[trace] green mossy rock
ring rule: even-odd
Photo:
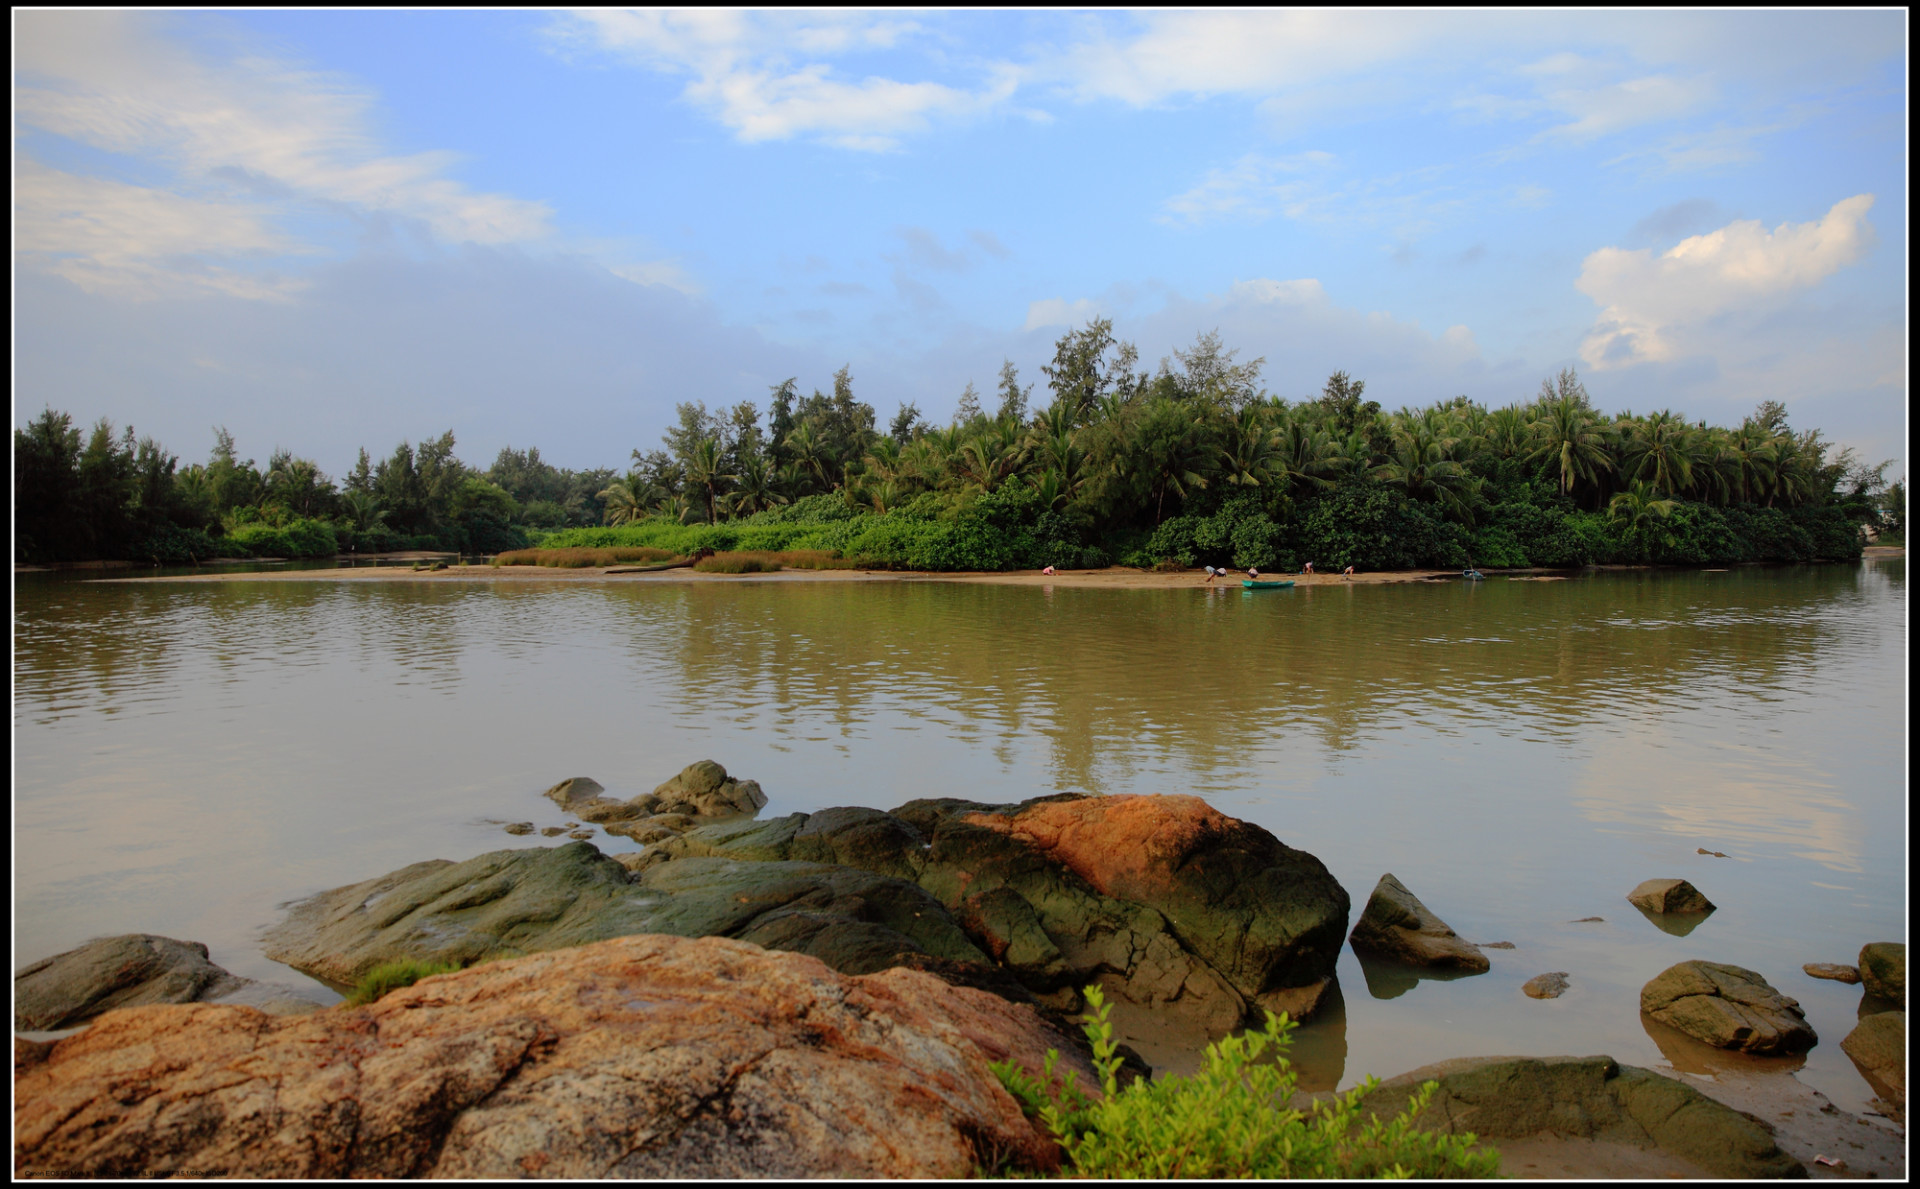
[[[248,983],[211,962],[206,945],[142,933],[94,939],[83,946],[25,966],[14,974],[14,1027],[16,1031],[48,1031],[77,1026],[108,1010],[152,1004],[185,1003],[214,998]]]
[[[1905,1011],[1890,1011],[1865,1016],[1840,1045],[1882,1099],[1904,1114],[1906,1098],[1905,1091]]]
[[[1905,1005],[1905,947],[1903,943],[1870,943],[1861,950],[1857,963],[1867,995]]]
[[[337,985],[349,985],[376,964],[407,959],[464,965],[641,933],[731,937],[817,957],[845,973],[867,973],[894,964],[889,957],[908,950],[952,961],[986,962],[941,906],[912,884],[867,872],[817,864],[700,858],[648,867],[635,876],[587,842],[558,847],[492,852],[461,863],[438,861],[416,864],[380,878],[326,892],[293,906],[284,922],[265,936],[267,956]]]
[[[1379,1117],[1400,1112],[1427,1079],[1437,1081],[1440,1087],[1416,1126],[1449,1134],[1468,1132],[1491,1141],[1547,1135],[1600,1141],[1665,1152],[1720,1178],[1805,1178],[1806,1169],[1780,1149],[1764,1125],[1678,1081],[1601,1056],[1537,1058],[1492,1057],[1449,1060],[1384,1081],[1363,1100],[1363,1110]]]

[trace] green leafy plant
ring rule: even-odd
[[[455,964],[402,960],[376,966],[363,975],[345,1001],[347,1006],[358,1006],[373,1003],[393,991],[401,989],[430,976],[456,971],[461,968]]]
[[[1269,1014],[1264,1029],[1224,1039],[1206,1048],[1203,1068],[1195,1075],[1136,1080],[1122,1088],[1109,1010],[1098,987],[1087,987],[1085,1027],[1101,1082],[1098,1095],[1080,1087],[1072,1070],[1062,1079],[1055,1076],[1059,1053],[1050,1051],[1039,1078],[1009,1060],[991,1066],[1003,1085],[1063,1148],[1065,1174],[1091,1178],[1342,1178],[1361,1177],[1484,1178],[1498,1174],[1499,1152],[1477,1147],[1474,1134],[1442,1135],[1417,1129],[1412,1122],[1427,1106],[1438,1084],[1428,1081],[1402,1112],[1390,1118],[1362,1116],[1361,1102],[1378,1084],[1377,1078],[1304,1111],[1287,1106],[1298,1080],[1284,1054],[1296,1025],[1284,1015]]]

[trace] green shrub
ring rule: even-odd
[[[1203,1070],[1192,1076],[1139,1079],[1122,1089],[1108,1010],[1096,985],[1085,990],[1091,1013],[1084,1024],[1102,1083],[1098,1099],[1079,1089],[1073,1073],[1056,1082],[1057,1052],[1049,1052],[1043,1078],[1033,1078],[1010,1060],[991,1066],[1005,1087],[1063,1148],[1069,1173],[1088,1178],[1347,1178],[1359,1177],[1486,1178],[1498,1173],[1499,1152],[1475,1148],[1474,1134],[1442,1135],[1415,1129],[1411,1120],[1426,1107],[1438,1083],[1427,1082],[1405,1111],[1391,1119],[1360,1120],[1360,1100],[1378,1084],[1376,1079],[1303,1112],[1286,1106],[1298,1081],[1284,1055],[1294,1023],[1269,1013],[1264,1030],[1224,1039],[1206,1048]],[[1275,1054],[1271,1064],[1258,1061],[1270,1048]]]
[[[393,991],[401,989],[430,976],[456,971],[461,968],[454,964],[402,960],[376,966],[363,975],[345,1001],[350,1006],[369,1004],[376,1001]]]
[[[331,556],[339,552],[339,542],[330,523],[305,518],[294,518],[278,528],[262,522],[240,524],[230,529],[221,544],[222,549],[236,555],[260,557],[304,557]]]

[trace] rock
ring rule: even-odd
[[[546,790],[543,795],[552,800],[565,811],[571,813],[573,804],[602,798],[606,790],[596,781],[587,777],[575,777],[563,780]]]
[[[767,798],[756,781],[731,779],[722,765],[710,760],[702,760],[690,765],[670,780],[657,787],[652,794],[653,812],[686,814],[711,817],[754,813],[767,804]]]
[[[266,956],[336,985],[350,985],[376,964],[406,959],[464,965],[641,933],[735,937],[773,948],[813,954],[848,974],[885,969],[900,952],[920,952],[954,960],[986,962],[942,907],[917,886],[868,872],[811,863],[745,863],[724,859],[686,859],[633,872],[585,841],[562,846],[493,852],[456,864],[440,859],[300,901],[264,938]]]
[[[1537,1058],[1503,1057],[1465,1058],[1442,1062],[1384,1081],[1361,1101],[1366,1115],[1389,1116],[1403,1109],[1427,1079],[1440,1083],[1427,1110],[1415,1120],[1416,1127],[1448,1134],[1470,1132],[1501,1147],[1504,1172],[1512,1175],[1513,1155],[1531,1140],[1559,1137],[1664,1154],[1716,1177],[1749,1179],[1805,1177],[1804,1167],[1780,1150],[1768,1129],[1756,1120],[1714,1101],[1679,1081],[1602,1056]]]
[[[1866,994],[1902,1005],[1905,1001],[1905,947],[1903,943],[1869,943],[1861,951],[1857,960]]]
[[[1488,943],[1478,943],[1480,949],[1485,949],[1512,950],[1516,948],[1514,943],[1505,940]]]
[[[1659,914],[1687,914],[1712,912],[1716,907],[1684,879],[1649,879],[1637,885],[1627,896],[1629,902],[1649,912]]]
[[[1479,972],[1490,970],[1490,963],[1479,948],[1456,934],[1389,872],[1381,877],[1350,937],[1356,948],[1367,948],[1415,965],[1453,968]]]
[[[1319,1002],[1333,970],[1349,907],[1346,894],[1318,860],[1191,797],[1082,797],[1068,793],[1005,806],[950,799],[911,802],[890,813],[854,807],[702,827],[653,848],[661,862],[705,855],[765,862],[803,860],[840,864],[912,880],[947,907],[972,939],[1045,1002],[1064,1011],[1078,1009],[1080,989],[1097,979],[1112,997],[1121,1037],[1142,1042],[1174,1025],[1216,1038],[1257,1012],[1256,1001],[1268,995],[1300,1015]]]
[[[153,1004],[200,1002],[221,999],[255,1003],[280,1015],[315,1010],[320,1006],[288,988],[242,978],[211,962],[205,944],[144,934],[132,934],[96,939],[80,947],[25,966],[14,975],[14,1030],[28,1032],[51,1031],[78,1026],[111,1009]]]
[[[1715,1047],[1760,1055],[1772,1055],[1801,1052],[1815,1045],[1817,1038],[1796,1001],[1779,993],[1756,972],[1735,966],[1701,961],[1688,961],[1674,965],[1647,983],[1641,993],[1641,1010],[1654,1018]]]
[[[1569,923],[1604,923],[1604,918],[1596,916],[1579,918]]]
[[[1803,972],[1814,978],[1837,981],[1851,985],[1861,983],[1861,973],[1856,967],[1841,964],[1811,963],[1803,965]]]
[[[1703,847],[1697,849],[1697,854],[1724,858],[1729,856],[1723,852],[1713,851]]]
[[[1539,975],[1527,981],[1522,988],[1524,994],[1533,999],[1556,999],[1565,992],[1569,984],[1569,976],[1567,972],[1552,972]]]
[[[700,824],[699,819],[683,814],[663,814],[649,816],[630,821],[624,821],[606,826],[607,834],[627,837],[643,845],[649,845],[675,837],[687,830]]]
[[[1905,1107],[1905,1011],[1890,1011],[1867,1016],[1841,1041],[1841,1046],[1882,1099],[1899,1110],[1903,1120]]]
[[[595,835],[593,830],[583,828],[569,832],[568,837],[577,840],[591,840]]]
[[[543,827],[540,832],[543,836],[550,837],[558,836],[567,832],[567,827],[561,826]]]
[[[108,1015],[87,1032],[15,1055],[15,1175],[328,1178],[403,1177],[625,1179],[965,1177],[979,1170],[1048,1172],[1058,1159],[987,1066],[1005,1058],[1037,1073],[1051,1047],[1086,1085],[1092,1072],[1031,1009],[911,970],[848,978],[802,955],[771,953],[729,940],[641,936],[487,965],[424,980],[367,1006],[278,1021],[241,1007],[147,1007]]]
[[[532,822],[520,822],[505,825],[503,830],[511,835],[527,835],[533,833],[535,828]]]

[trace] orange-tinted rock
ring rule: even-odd
[[[769,952],[738,941],[643,935],[489,964],[425,980],[368,1006],[282,1019],[244,1008],[189,1004],[110,1012],[86,1032],[15,1054],[15,1175],[329,1177],[957,1177],[1003,1160],[1015,1167],[1046,1168],[1055,1155],[987,1067],[1006,1056],[1037,1072],[1050,1046],[1086,1080],[1092,1074],[1031,1009],[909,969],[849,978],[804,955]]]

